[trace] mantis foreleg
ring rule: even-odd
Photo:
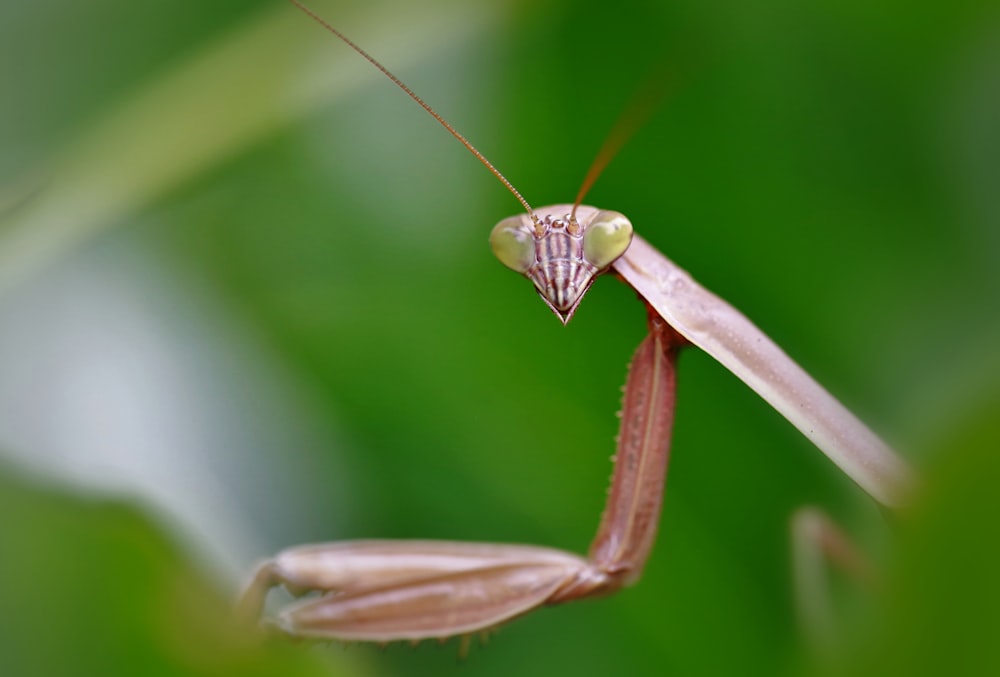
[[[637,580],[649,555],[659,520],[674,410],[676,353],[682,340],[654,313],[650,313],[650,335],[641,343],[632,360],[624,392],[621,423],[613,475],[604,514],[587,558],[558,550],[536,546],[430,541],[357,541],[303,546],[286,550],[262,566],[241,601],[241,614],[256,619],[270,587],[283,584],[295,593],[320,592],[323,596],[303,601],[279,613],[278,627],[295,636],[378,642],[448,637],[484,631],[538,607],[609,592]]]
[[[885,506],[896,507],[903,503],[915,480],[911,469],[887,445],[808,374],[745,316],[726,302],[694,281],[686,272],[637,235],[625,254],[614,263],[614,270],[667,322],[680,334],[728,368],[791,422],[865,491]]]

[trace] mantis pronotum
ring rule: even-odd
[[[587,190],[582,190],[574,203],[534,209],[479,151],[380,63],[300,3],[289,0],[385,74],[468,148],[516,197],[526,212],[500,221],[490,234],[491,247],[503,264],[529,278],[542,298],[564,323],[568,322],[596,276],[611,271],[635,290],[646,306],[650,332],[634,355],[626,383],[615,468],[604,514],[587,557],[537,546],[431,541],[358,541],[304,546],[283,551],[261,567],[240,603],[245,617],[259,617],[269,587],[283,584],[293,592],[322,592],[283,611],[276,620],[280,628],[295,636],[375,642],[437,638],[482,632],[540,606],[611,592],[638,579],[654,541],[660,512],[674,408],[675,361],[679,348],[692,343],[717,359],[787,418],[872,497],[890,508],[903,502],[912,473],[894,453],[738,311],[708,291],[633,232],[629,220],[621,214],[580,204]]]

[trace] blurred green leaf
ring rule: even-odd
[[[0,637],[0,660],[5,674],[21,676],[86,675],[320,675],[345,674],[338,662],[281,642],[262,644],[236,627],[231,616],[232,604],[141,510],[121,502],[74,495],[0,472],[0,511],[5,517],[0,537],[0,606],[3,610]]]
[[[0,293],[94,234],[119,224],[123,218],[192,180],[316,108],[343,96],[379,74],[338,57],[345,47],[314,26],[306,27],[302,16],[288,7],[279,7],[243,22],[189,53],[173,57],[176,64],[155,75],[129,95],[109,105],[98,118],[78,131],[76,140],[39,171],[47,175],[35,194],[0,228]],[[377,5],[362,12],[344,12],[342,18],[358,25],[358,32],[397,36],[383,45],[372,37],[372,43],[397,60],[415,60],[440,47],[440,41],[430,39],[432,25],[436,31],[446,24],[448,37],[456,40],[475,31],[489,13],[440,2],[436,9],[430,3],[420,12],[394,11],[390,16],[379,12]],[[362,27],[370,21],[377,29]]]
[[[901,527],[901,540],[896,561],[890,571],[883,630],[866,641],[864,665],[867,674],[943,675],[992,675],[1000,673],[1000,647],[995,640],[1000,634],[1000,541],[997,537],[996,515],[1000,515],[1000,455],[1000,391],[969,412],[935,462],[928,467],[928,491]],[[855,668],[847,674],[860,674]]]

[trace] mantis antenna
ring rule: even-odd
[[[657,109],[665,93],[665,89],[662,85],[663,79],[662,73],[656,72],[647,77],[646,85],[637,91],[616,122],[599,150],[587,172],[572,207],[571,219],[575,220],[577,210],[593,185],[609,164],[617,155],[625,144],[648,120],[653,111]]]
[[[307,7],[297,0],[288,1],[325,29],[341,40],[380,71],[428,113],[471,152],[518,200],[536,225],[540,222],[534,211],[522,195],[500,171],[460,133],[428,104],[396,76],[378,61],[359,46]]]

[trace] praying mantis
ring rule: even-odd
[[[261,565],[238,604],[240,617],[255,620],[261,615],[269,589],[281,584],[295,594],[318,593],[283,609],[272,622],[282,631],[296,637],[384,643],[470,635],[485,632],[541,606],[608,594],[638,581],[655,539],[662,501],[675,402],[675,364],[679,349],[692,345],[702,349],[735,374],[794,425],[877,502],[894,509],[904,503],[915,480],[912,470],[894,452],[736,309],[707,290],[638,235],[625,215],[581,204],[591,183],[602,168],[600,157],[573,204],[560,204],[534,209],[517,190],[472,144],[378,61],[297,0],[289,1],[377,68],[442,125],[490,170],[524,207],[524,213],[501,220],[490,233],[490,245],[502,264],[530,279],[539,295],[564,325],[569,322],[595,278],[608,272],[632,287],[645,307],[649,332],[633,356],[625,385],[614,471],[603,516],[586,557],[542,546],[436,541],[361,540],[293,547]]]

